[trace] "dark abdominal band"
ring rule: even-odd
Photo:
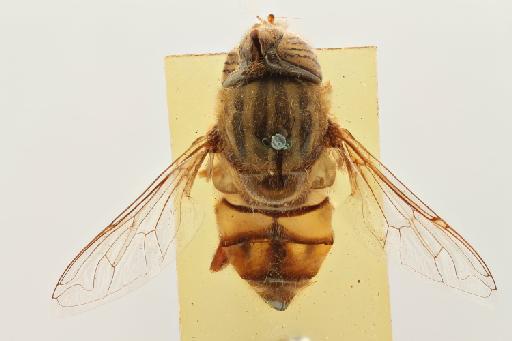
[[[222,200],[224,204],[236,211],[243,213],[259,213],[271,217],[275,218],[284,217],[293,217],[303,215],[312,212],[321,208],[329,203],[329,199],[327,196],[323,201],[317,204],[308,206],[303,206],[295,209],[289,210],[285,210],[281,211],[261,209],[255,209],[247,206],[237,205],[231,203],[224,198]]]

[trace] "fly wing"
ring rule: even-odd
[[[206,137],[199,137],[188,149],[160,174],[142,194],[91,241],[87,244],[69,264],[59,279],[51,297],[62,307],[87,307],[124,293],[158,272],[174,251],[175,238],[181,219],[181,207],[183,200],[187,198],[195,178],[200,167],[211,148],[211,141]]]
[[[339,164],[348,174],[352,189],[352,195],[359,197],[365,224],[383,247],[390,243],[392,238],[399,248],[401,262],[426,277],[462,291],[483,297],[489,296],[496,288],[494,279],[486,263],[469,242],[468,242],[443,219],[431,209],[399,180],[359,142],[346,130],[331,123],[331,136],[335,136],[331,142],[337,149]]]

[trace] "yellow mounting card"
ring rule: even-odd
[[[384,250],[363,233],[361,212],[346,202],[351,190],[345,174],[340,173],[329,195],[334,208],[332,219],[334,242],[318,273],[306,287],[302,288],[284,311],[273,310],[230,265],[218,272],[210,272],[210,265],[219,243],[219,237],[214,209],[219,197],[211,182],[198,177],[192,191],[192,204],[189,210],[194,217],[179,226],[177,264],[179,292],[181,337],[182,341],[247,341],[251,340],[266,341],[306,340],[359,341],[371,340],[382,341],[391,340],[391,328],[386,259]],[[324,81],[332,84],[331,102],[331,114],[375,155],[379,153],[377,84],[376,69],[376,47],[321,49],[316,51],[322,70]],[[226,54],[169,56],[165,60],[170,133],[173,158],[177,157],[198,137],[203,135],[215,124],[217,91],[221,88],[221,75]]]

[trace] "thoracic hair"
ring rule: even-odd
[[[325,150],[325,137],[328,127],[330,86],[279,76],[271,76],[235,86],[221,89],[218,98],[218,116],[217,127],[222,146],[222,156],[233,170],[231,180],[232,184],[247,202],[264,203],[268,205],[295,205],[303,201],[315,181],[309,172]],[[270,144],[276,136],[285,141],[286,147],[282,150]]]
[[[331,87],[328,83],[323,85],[276,76],[254,81],[243,85],[221,89],[218,98],[218,128],[221,136],[224,155],[228,160],[238,171],[259,173],[276,172],[276,151],[268,146],[268,139],[278,133],[285,137],[291,147],[282,154],[282,173],[306,171],[318,157],[323,149],[324,138],[327,128],[330,107],[329,96]]]

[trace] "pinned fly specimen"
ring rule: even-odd
[[[219,238],[218,246],[212,245],[211,271],[216,272],[229,265],[274,309],[285,310],[299,290],[310,284],[320,269],[334,242],[332,223],[333,206],[328,191],[339,175],[348,176],[352,196],[361,202],[362,214],[378,217],[373,224],[365,223],[378,242],[385,246],[390,235],[398,236],[402,262],[429,278],[466,292],[485,297],[497,288],[491,273],[483,259],[469,243],[402,183],[347,130],[340,126],[330,114],[329,99],[330,85],[322,82],[322,72],[313,49],[299,37],[275,23],[270,15],[268,20],[255,24],[226,58],[218,98],[216,124],[181,155],[124,211],[89,243],[70,263],[60,278],[52,296],[62,307],[81,306],[100,301],[131,287],[140,280],[156,273],[170,255],[176,232],[180,223],[182,203],[187,200],[196,177],[201,175],[208,178],[221,196],[215,208]]]

